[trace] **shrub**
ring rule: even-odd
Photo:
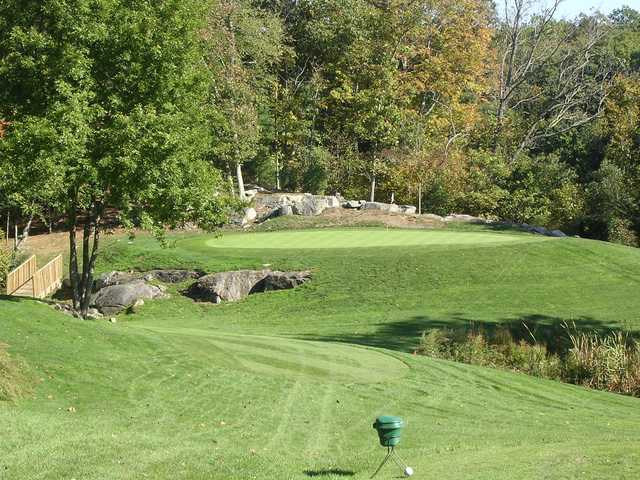
[[[621,332],[616,332],[601,338],[594,334],[570,334],[572,345],[566,360],[566,375],[567,381],[596,389],[633,395],[640,396],[640,350],[636,341],[631,339],[625,334]]]
[[[632,221],[618,218],[613,218],[609,220],[607,229],[608,239],[611,242],[629,246],[638,246],[638,238],[633,228]]]
[[[10,249],[6,247],[3,240],[4,234],[0,228],[0,292],[2,292],[6,286],[6,276],[10,269],[12,262],[12,253]]]
[[[499,328],[492,332],[483,328],[473,327],[467,332],[438,329],[434,329],[422,334],[416,353],[433,357],[470,364],[511,370],[543,378],[559,380],[596,389],[636,396],[640,397],[640,348],[637,342],[621,332],[613,333],[603,336],[592,333],[581,333],[565,325],[564,334],[568,338],[569,348],[558,353],[552,353],[557,346],[566,343],[564,338],[556,339],[557,345],[550,346],[536,341],[535,337],[531,333],[531,343],[524,340],[516,341],[508,328]]]

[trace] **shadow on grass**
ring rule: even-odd
[[[14,296],[10,296],[2,294],[0,294],[0,301],[7,301],[16,302],[20,302],[27,299],[23,297]]]
[[[571,319],[535,314],[530,314],[515,318],[511,318],[495,322],[479,322],[473,319],[462,316],[455,316],[446,320],[432,318],[425,316],[417,316],[405,321],[378,324],[377,332],[366,334],[351,334],[323,336],[311,335],[303,337],[308,340],[323,341],[354,344],[407,352],[412,352],[418,345],[419,339],[423,332],[435,329],[445,329],[469,332],[481,327],[490,334],[499,329],[507,329],[515,341],[523,341],[530,343],[545,344],[551,353],[564,353],[570,346],[569,332],[576,332],[595,333],[601,336],[620,330],[608,326],[593,317],[582,317]]]
[[[315,477],[336,476],[342,476],[344,477],[353,476],[356,474],[352,471],[334,468],[331,469],[313,470],[308,470],[304,471],[304,474],[309,477]]]

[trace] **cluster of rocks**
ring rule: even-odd
[[[254,186],[246,191],[246,197],[248,201],[252,201],[254,206],[245,208],[232,219],[232,223],[245,227],[249,227],[256,222],[261,222],[271,218],[294,215],[307,216],[318,216],[328,209],[343,208],[341,209],[368,211],[372,213],[393,214],[416,216],[417,208],[412,205],[399,205],[392,203],[373,202],[364,200],[347,200],[339,194],[327,196],[304,193],[272,193],[258,186]],[[444,224],[453,223],[490,224],[507,225],[541,235],[556,237],[564,237],[566,236],[561,230],[549,230],[543,227],[509,222],[497,222],[493,220],[464,214],[453,214],[442,216],[428,213],[419,215],[421,218]]]
[[[326,209],[333,208],[338,208],[342,205],[340,198],[336,196],[314,195],[306,193],[299,194],[295,193],[279,193],[277,194],[262,194],[255,197],[255,206],[258,211],[266,212],[266,217],[286,216],[290,215],[313,216],[321,215]]]
[[[522,224],[513,224],[513,225],[529,232],[550,237],[563,238],[568,236],[562,231],[560,230],[550,230],[544,227],[538,226],[532,226],[524,223]]]
[[[311,272],[307,271],[293,272],[284,272],[268,270],[240,270],[242,271],[223,272],[204,276],[194,283],[185,291],[185,295],[197,301],[211,302],[216,304],[226,301],[231,302],[240,300],[252,294],[279,290],[292,289],[307,282],[311,277]]]
[[[180,283],[192,280],[198,280],[182,293],[196,300],[217,303],[224,301],[236,301],[255,293],[296,288],[311,278],[311,273],[307,271],[299,272],[284,272],[268,270],[248,270],[225,272],[208,275],[204,272],[195,270],[153,270],[148,272],[128,272],[114,271],[100,275],[94,282],[90,307],[86,319],[98,319],[115,315],[125,310],[135,312],[144,305],[145,301],[168,297],[165,286],[154,282],[173,283]],[[80,316],[69,304],[57,303],[53,308],[69,315]],[[115,322],[115,318],[111,316],[110,321]]]

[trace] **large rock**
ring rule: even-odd
[[[421,218],[432,220],[439,222],[443,222],[445,221],[444,217],[435,214],[427,213],[428,214],[423,214],[422,213]]]
[[[293,209],[291,205],[283,205],[281,206],[275,210],[275,215],[273,216],[290,216],[294,214],[294,213]]]
[[[248,202],[249,201],[253,200],[258,193],[258,190],[256,189],[247,189],[249,190],[245,190],[245,198]]]
[[[98,309],[103,315],[112,315],[120,312],[135,304],[139,299],[153,299],[160,298],[165,296],[164,289],[158,286],[151,285],[142,280],[138,280],[129,283],[113,285],[102,288],[92,297],[92,306]]]
[[[293,193],[277,193],[273,194],[259,194],[255,197],[254,201],[257,209],[263,210],[266,209],[273,209],[285,205],[292,205],[302,200],[305,196],[305,194]]]
[[[388,213],[398,213],[402,211],[399,206],[395,204],[390,204],[378,202],[365,202],[361,208],[365,210],[375,210]]]
[[[244,209],[244,218],[247,223],[255,221],[257,217],[257,213],[255,209],[250,207]]]
[[[552,237],[561,238],[567,237],[567,235],[563,232],[560,230],[554,230],[548,233],[548,235]]]
[[[240,270],[242,271],[223,272],[202,277],[184,293],[195,300],[219,303],[226,301],[237,301],[251,294],[276,290],[291,289],[308,281],[311,277],[311,272],[280,272],[268,270]]]
[[[366,202],[367,201],[359,200],[349,200],[351,201],[347,201],[342,204],[342,207],[346,209],[360,209]]]
[[[309,194],[305,194],[302,198],[293,204],[293,211],[296,215],[309,216],[316,216],[322,214],[325,209],[329,208],[329,203],[326,197],[320,196],[316,196]],[[336,200],[336,204],[338,204],[337,199]]]
[[[444,222],[455,222],[466,223],[479,224],[483,224],[487,223],[485,219],[478,217],[473,216],[464,214],[452,214],[444,217]]]
[[[257,213],[254,208],[248,207],[250,208],[244,208],[241,212],[236,214],[231,217],[231,222],[232,224],[244,227],[247,226],[255,221],[257,217]]]
[[[96,292],[107,287],[129,283],[140,280],[143,274],[139,273],[132,273],[116,271],[106,273],[102,274],[94,280],[93,291]]]
[[[544,227],[538,226],[534,226],[529,229],[529,230],[534,233],[536,233],[542,235],[548,235],[549,233],[548,229],[547,229]]]
[[[340,199],[336,196],[325,196],[323,197],[327,204],[327,208],[340,208],[342,203]]]
[[[144,279],[145,281],[157,280],[164,283],[180,283],[189,280],[200,278],[206,274],[201,271],[197,271],[174,269],[167,269],[163,270],[153,270],[145,274]]]
[[[414,206],[408,205],[402,205],[398,208],[400,208],[401,213],[409,215],[415,215],[418,209]]]
[[[216,303],[220,303],[223,301],[237,301],[247,296],[256,284],[262,280],[271,272],[268,270],[255,271],[251,270],[243,270],[239,271],[223,272],[205,276],[201,278],[190,287],[186,293],[189,297],[199,301],[206,301]]]
[[[255,293],[288,289],[292,289],[303,284],[311,279],[311,271],[293,272],[283,272],[275,271],[267,274],[263,279],[256,283],[249,293],[251,294]]]

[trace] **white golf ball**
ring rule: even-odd
[[[413,475],[414,471],[411,467],[406,467],[404,471],[405,476],[409,477]]]

